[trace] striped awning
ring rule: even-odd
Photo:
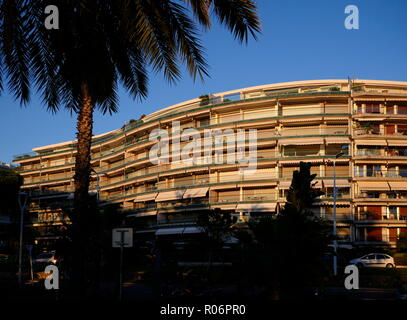
[[[157,211],[155,210],[153,211],[143,212],[127,215],[126,218],[129,217],[142,217],[156,215],[157,213]]]
[[[354,97],[353,101],[380,101],[384,102],[385,100],[385,98],[383,97]]]
[[[321,138],[312,138],[296,137],[298,138],[286,139],[280,139],[279,142],[280,145],[319,145],[324,143],[323,139]]]
[[[284,117],[279,120],[281,122],[287,123],[296,122],[308,122],[318,120],[321,118],[321,115],[316,116],[310,115],[308,116],[310,117],[290,117],[284,118]]]
[[[236,208],[236,211],[240,212],[244,211],[245,212],[260,212],[271,211],[275,211],[277,204],[278,203],[258,203],[254,204],[238,204]]]
[[[289,189],[291,185],[291,181],[280,181],[278,187],[281,189]]]
[[[359,181],[358,184],[360,190],[369,191],[389,191],[390,189],[389,185],[387,182],[383,181],[377,181],[365,182]]]
[[[155,199],[158,193],[159,192],[153,192],[155,193],[150,193],[138,195],[134,200],[134,202],[138,202],[151,201]]]
[[[365,139],[361,140],[356,139],[355,142],[356,145],[366,145],[383,146],[387,146],[387,141],[385,139],[375,140],[369,140]]]
[[[185,194],[185,189],[181,189],[183,190],[179,190],[160,192],[158,195],[155,199],[156,202],[166,201],[173,200],[177,200],[182,199],[184,192]]]
[[[166,235],[185,234],[191,234],[202,233],[204,232],[203,228],[195,227],[183,227],[179,228],[161,228],[157,230],[155,234],[158,235]]]
[[[187,189],[184,194],[183,197],[183,199],[192,198],[205,197],[209,189],[209,187],[206,187],[202,188],[195,188]]]
[[[291,185],[291,181],[280,181],[279,186],[278,184],[279,189],[289,189]],[[314,187],[315,188],[322,188],[322,180],[314,180],[313,183],[316,183]]]
[[[389,146],[407,146],[407,136],[406,139],[400,140],[387,140]]]
[[[370,117],[368,118],[359,118],[358,121],[362,122],[366,121],[367,122],[371,122],[375,121],[380,122],[385,120],[385,118],[380,118],[376,117],[372,118],[374,117]]]
[[[403,181],[389,181],[390,189],[396,191],[403,191],[407,190],[407,182]]]
[[[350,143],[350,139],[346,137],[326,137],[325,140],[326,143],[329,144],[348,144]]]
[[[350,187],[350,182],[347,180],[341,179],[337,179],[336,182],[336,186],[339,187]],[[333,187],[334,183],[334,180],[323,180],[323,183],[325,187]]]

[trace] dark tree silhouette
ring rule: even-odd
[[[266,283],[270,294],[273,299],[298,299],[307,296],[312,290],[320,285],[324,274],[325,266],[323,259],[324,253],[328,252],[328,245],[330,241],[329,225],[320,218],[315,216],[311,210],[312,205],[322,193],[313,188],[313,181],[316,175],[310,175],[310,164],[301,162],[299,171],[294,171],[292,182],[287,197],[287,202],[278,215],[248,223],[253,236],[249,245],[253,250],[249,262],[255,263],[257,267],[253,265],[251,269],[257,277],[255,281]]]
[[[83,254],[83,245],[87,243],[87,232],[91,226],[91,221],[86,218],[86,212],[90,210],[89,187],[92,131],[94,110],[98,109],[103,113],[115,113],[118,109],[117,85],[122,85],[133,98],[144,98],[147,94],[148,68],[162,72],[168,81],[173,82],[181,78],[180,65],[184,64],[192,77],[204,78],[208,73],[198,28],[210,29],[213,17],[231,32],[238,41],[246,43],[250,35],[255,38],[260,29],[256,6],[253,0],[82,0],[56,0],[51,3],[58,7],[60,16],[59,30],[47,30],[44,26],[45,17],[44,10],[50,3],[44,0],[2,0],[0,4],[0,93],[4,90],[3,79],[7,82],[9,89],[23,105],[29,103],[31,87],[36,87],[49,111],[56,112],[63,106],[77,114],[77,146],[74,181],[75,188],[73,213],[70,218],[76,229],[77,252]]]

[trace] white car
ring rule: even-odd
[[[372,253],[364,256],[363,257],[354,259],[350,261],[350,264],[353,264],[359,267],[366,267],[387,268],[392,268],[396,267],[393,257],[390,256],[386,254],[378,253]]]

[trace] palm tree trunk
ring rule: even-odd
[[[84,209],[86,210],[88,199],[89,183],[91,167],[91,152],[90,154],[93,126],[93,106],[87,84],[81,84],[82,101],[82,105],[79,111],[77,121],[77,150],[75,166],[74,186],[75,186],[74,202],[75,214],[82,214]],[[82,209],[78,211],[77,209]]]
[[[91,208],[89,196],[89,184],[91,169],[91,145],[93,126],[93,114],[94,108],[87,84],[83,83],[81,86],[82,102],[77,118],[77,150],[75,166],[74,185],[75,189],[74,196],[74,204],[72,218],[72,225],[73,229],[72,237],[74,254],[73,269],[73,284],[76,290],[81,290],[84,294],[86,278],[86,253],[87,241],[90,231],[90,227],[91,223],[89,215]]]

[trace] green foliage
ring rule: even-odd
[[[315,176],[310,174],[310,163],[300,163],[300,170],[294,172],[291,186],[287,196],[287,203],[278,216],[264,218],[250,222],[249,226],[252,237],[251,241],[246,243],[257,256],[250,255],[249,264],[254,263],[251,268],[252,272],[256,272],[259,281],[266,281],[271,295],[275,298],[298,298],[309,293],[311,289],[322,284],[323,276],[326,270],[323,260],[324,253],[328,252],[328,245],[330,241],[329,225],[321,219],[313,215],[310,209],[312,205],[321,192],[312,187]]]
[[[198,225],[205,230],[208,237],[210,247],[220,247],[224,244],[225,239],[232,235],[232,226],[236,219],[233,219],[230,213],[217,208],[214,210],[209,211],[209,213],[200,215],[198,221]]]
[[[209,95],[202,95],[198,98],[202,101],[200,101],[200,106],[203,106],[208,105],[210,100]]]
[[[117,90],[119,82],[135,99],[147,96],[148,70],[161,71],[169,82],[176,82],[181,76],[181,64],[185,65],[192,78],[208,76],[207,65],[200,39],[201,28],[210,29],[214,17],[234,35],[239,42],[247,42],[249,36],[255,38],[261,28],[254,0],[198,1],[148,1],[109,0],[101,1],[85,1],[55,0],[52,4],[58,6],[60,17],[59,29],[52,31],[44,27],[44,9],[50,1],[13,1],[5,0],[0,2],[0,93],[6,88],[1,81],[3,79],[8,81],[8,88],[23,105],[29,102],[31,88],[36,87],[49,109],[55,112],[62,106],[76,112],[81,108],[81,85],[87,84],[93,104],[104,113],[112,113],[118,110]]]
[[[407,232],[404,232],[400,234],[397,240],[397,248],[398,252],[405,253],[407,253]]]
[[[329,88],[329,91],[333,92],[337,92],[341,90],[340,89],[339,87],[331,87],[333,88]]]
[[[310,175],[310,170],[311,164],[307,163],[301,162],[299,171],[293,171],[293,177],[292,181],[287,197],[287,202],[284,209],[282,214],[303,214],[307,215],[310,209],[317,198],[324,193],[319,190],[312,187],[316,184],[312,182],[317,175],[315,174]]]
[[[23,182],[23,177],[14,171],[12,170],[4,170],[0,169],[0,213],[10,213],[18,208],[17,201],[18,197],[18,193]]]

